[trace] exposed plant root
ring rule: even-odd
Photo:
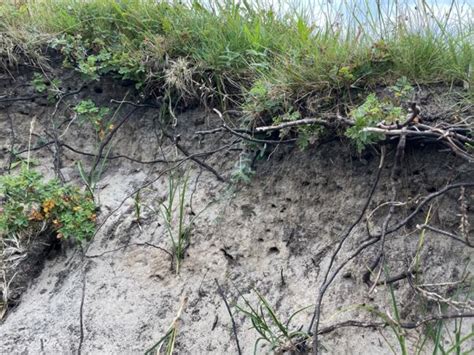
[[[319,335],[327,334],[341,328],[347,327],[370,328],[384,328],[394,323],[384,322],[367,322],[352,320],[348,320],[329,326],[323,328],[319,330]],[[456,314],[449,314],[437,316],[434,316],[419,320],[415,322],[408,322],[396,323],[395,325],[400,327],[404,329],[414,329],[433,321],[442,320],[454,319],[459,318],[474,318],[474,313],[460,313]]]
[[[231,310],[223,290],[220,285],[217,279],[214,280],[217,286],[218,292],[221,297],[223,300],[228,313],[231,319],[233,332],[235,341],[236,343],[237,350],[239,355],[243,354],[242,353],[239,341],[236,324]]]
[[[308,329],[308,333],[313,335],[313,353],[318,354],[318,334],[321,312],[323,298],[327,290],[338,274],[340,270],[344,267],[345,263],[341,264],[331,275],[332,268],[336,260],[336,258],[344,243],[351,234],[353,230],[361,221],[371,201],[378,184],[384,164],[385,155],[385,151],[383,148],[381,155],[376,177],[371,189],[368,197],[358,217],[342,236],[335,250],[332,255],[321,286],[317,294],[316,306]]]

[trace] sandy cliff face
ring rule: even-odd
[[[165,333],[185,298],[176,347],[180,354],[235,353],[236,349],[229,316],[215,284],[218,279],[235,314],[238,335],[244,354],[251,353],[258,336],[242,313],[237,313],[234,304],[244,304],[239,292],[253,304],[257,302],[254,289],[264,295],[284,321],[298,309],[314,304],[333,252],[344,231],[357,219],[374,183],[380,158],[374,149],[358,158],[347,142],[336,140],[315,145],[302,152],[298,148],[278,147],[268,156],[256,162],[256,172],[249,185],[234,185],[219,181],[213,173],[184,156],[175,145],[160,134],[157,109],[140,107],[114,136],[110,155],[116,157],[107,164],[98,184],[97,199],[100,203],[99,231],[84,252],[65,242],[59,250],[44,249],[44,268],[37,264],[39,275],[19,285],[25,288],[18,303],[0,325],[0,352],[53,353],[81,351],[85,353],[140,353],[151,347]],[[421,199],[451,183],[472,180],[472,167],[432,146],[414,148],[408,145],[397,185],[399,199],[392,222],[396,223],[413,211]],[[379,252],[377,245],[364,251],[343,269],[329,289],[323,301],[321,328],[349,319],[381,321],[369,308],[393,315],[389,289],[381,284],[370,292],[361,278]],[[32,73],[24,72],[13,80],[5,75],[1,80],[1,97],[36,97],[27,100],[0,102],[0,144],[4,168],[8,162],[12,143],[18,151],[27,148],[31,119],[37,117],[32,139],[35,148],[48,141],[55,107],[37,95],[29,85]],[[214,135],[199,136],[194,132],[220,126],[219,118],[198,109],[181,113],[172,132],[187,151],[210,166],[226,179],[230,177],[241,154],[241,144],[229,145],[236,139],[224,132]],[[91,98],[99,105],[106,105],[122,117],[132,110],[132,106],[112,104],[110,99],[133,101],[140,97],[132,88],[110,79],[105,79],[63,99],[54,116],[62,142],[80,152],[94,152],[95,143],[91,129],[75,120],[70,107],[81,100]],[[459,218],[459,189],[453,189],[425,206],[406,226],[387,236],[386,251],[389,274],[395,276],[409,269],[418,248],[420,232],[414,227],[425,220],[429,207],[433,225],[458,234]],[[429,284],[460,280],[467,269],[472,269],[470,248],[447,237],[428,231],[419,252],[422,271],[417,282]],[[175,176],[189,175],[185,212],[187,221],[193,220],[190,243],[178,275],[173,269],[170,255],[171,242],[158,207],[168,196],[169,168],[177,165]],[[380,230],[388,206],[376,207],[390,200],[390,174],[396,146],[387,146],[387,154],[379,183],[368,209],[374,213],[354,229],[336,260],[336,266],[352,254],[367,236],[367,226],[374,233]],[[331,354],[378,354],[390,352],[382,334],[372,328],[340,328],[321,337],[322,349]],[[414,322],[438,311],[436,304],[418,293],[405,278],[393,284],[401,317],[405,322]],[[76,161],[91,165],[95,159],[62,147],[60,171],[67,181],[81,184]],[[53,145],[31,151],[39,171],[54,177]],[[126,196],[157,177],[155,182],[141,190],[141,222],[136,224],[133,199]],[[314,306],[296,315],[292,323],[295,329],[308,327]],[[74,91],[82,85],[74,73],[60,73],[66,90]],[[409,346],[411,350],[423,331],[422,327],[410,331]],[[381,333],[396,347],[393,333],[386,327]],[[465,198],[472,204],[473,190],[467,188]],[[122,156],[145,162],[169,160],[174,162],[138,163]],[[259,352],[271,351],[262,341]]]

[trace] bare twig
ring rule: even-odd
[[[347,327],[370,328],[375,328],[384,327],[392,325],[391,323],[387,322],[367,322],[351,320],[348,320],[329,326],[323,328],[319,330],[319,334],[326,334],[331,332],[337,329]],[[406,322],[398,323],[395,325],[405,329],[414,329],[419,327],[427,323],[434,321],[450,319],[467,318],[474,318],[474,313],[467,313],[463,314],[461,313],[459,314],[449,314],[438,316],[434,316],[414,322]]]
[[[450,237],[452,239],[462,243],[471,248],[473,248],[474,246],[470,243],[468,239],[464,240],[460,237],[454,234],[426,224],[421,224],[423,225],[416,225],[416,228],[420,230],[426,229],[432,231],[436,233]]]
[[[154,244],[147,242],[143,243],[133,243],[129,244],[110,250],[108,250],[98,254],[89,255],[85,254],[84,256],[87,258],[99,258],[105,255],[119,251],[120,251],[131,246],[143,246],[152,247],[160,250],[164,252],[170,256],[170,258],[174,256],[167,250]]]
[[[82,355],[81,354],[84,338],[84,319],[83,314],[86,289],[86,265],[84,265],[82,272],[83,272],[82,289],[80,307],[79,313],[80,329],[80,337],[77,351],[78,355]]]
[[[180,143],[179,145],[177,138],[173,136],[164,130],[163,129],[163,134],[175,144],[176,148],[188,158],[207,170],[211,172],[219,181],[224,182],[227,180],[221,176],[215,169],[205,162],[198,159],[193,155],[188,152]]]
[[[164,159],[158,159],[145,161],[137,159],[124,155],[114,155],[110,156],[106,155],[103,155],[99,158],[110,160],[123,159],[128,160],[132,162],[145,165],[149,165],[159,163],[163,163],[167,164],[172,163],[177,163],[183,160],[181,159],[168,160]],[[232,146],[240,142],[242,140],[238,139],[228,145],[219,148],[214,150],[196,153],[192,154],[193,157],[205,157],[216,153]],[[96,154],[89,152],[82,151],[63,142],[60,142],[61,146],[62,146],[71,151],[78,154],[98,158],[96,157],[100,157]],[[33,151],[41,149],[55,143],[54,141],[50,141],[40,145],[36,147],[31,148],[30,151]],[[22,154],[28,151],[28,149],[27,149],[14,153],[17,154]]]
[[[252,137],[249,136],[245,134],[240,133],[237,131],[231,128],[227,125],[224,122],[223,127],[232,134],[243,139],[247,141],[258,143],[269,144],[284,144],[293,143],[297,141],[297,139],[277,140],[259,139]]]
[[[432,138],[436,141],[441,141],[451,149],[453,153],[470,162],[474,162],[474,157],[465,150],[463,142],[473,144],[474,140],[457,132],[443,129],[422,124],[418,124],[410,127],[404,127],[400,129],[395,129],[375,127],[367,127],[362,130],[365,132],[384,134],[386,136],[393,136],[400,137],[405,134],[408,137],[423,137]]]
[[[292,143],[297,141],[297,139],[279,140],[269,140],[259,139],[249,136],[254,132],[243,129],[235,129],[228,126],[225,121],[221,112],[214,108],[213,111],[218,115],[222,122],[222,128],[226,130],[230,133],[236,136],[248,141],[257,143],[270,144],[283,144]],[[214,132],[218,132],[215,129]]]
[[[382,285],[386,285],[400,281],[408,278],[416,274],[420,274],[420,272],[412,271],[405,271],[393,277],[390,277],[384,280],[380,280],[374,284],[378,286]]]
[[[229,305],[222,289],[217,279],[214,279],[218,289],[218,292],[223,300],[226,308],[228,312],[231,319],[234,336],[237,348],[238,354],[241,355],[242,353],[240,346],[238,337],[236,324],[232,313]]]
[[[42,95],[34,95],[23,97],[12,97],[2,98],[0,99],[0,103],[9,102],[24,101],[28,101],[33,100],[39,98],[44,98],[48,97],[48,94],[44,94]]]
[[[105,148],[111,140],[114,135],[127,120],[140,108],[136,107],[130,111],[125,115],[122,118],[114,127],[103,141],[101,141],[96,158],[92,166],[91,171],[94,172],[100,162],[102,155],[103,157],[103,152]]]
[[[404,226],[416,216],[427,203],[451,190],[463,187],[474,187],[474,182],[468,181],[470,182],[463,182],[451,184],[447,185],[443,188],[426,196],[417,206],[414,211],[401,221],[393,226],[387,229],[386,233],[390,234],[397,231]],[[371,239],[376,239],[380,238],[380,234],[372,236]]]
[[[293,127],[308,125],[312,125],[315,124],[327,127],[332,127],[342,125],[347,126],[351,126],[354,124],[351,120],[341,116],[337,115],[338,116],[333,117],[331,121],[321,119],[313,118],[306,118],[298,120],[286,122],[282,123],[278,125],[270,126],[257,127],[254,129],[255,133],[260,133],[272,131],[276,130],[280,130]]]
[[[458,310],[461,309],[467,309],[474,312],[474,300],[468,300],[465,302],[457,301],[451,298],[445,297],[436,292],[428,290],[420,285],[415,284],[413,278],[409,274],[408,281],[411,287],[419,294],[423,297],[429,300],[449,305]]]
[[[151,108],[160,109],[161,107],[161,105],[146,104],[135,103],[130,101],[124,100],[119,100],[111,99],[110,102],[116,104],[123,105],[121,104],[126,104],[139,108]],[[159,99],[158,97],[157,99]]]

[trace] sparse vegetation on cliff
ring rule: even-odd
[[[156,294],[172,299],[185,296],[178,313],[162,334],[136,339],[149,342],[149,353],[196,350],[180,341],[202,317],[209,321],[199,300],[213,292],[201,288],[210,271],[230,317],[236,349],[240,354],[239,333],[248,319],[257,338],[243,345],[256,353],[268,345],[273,352],[320,352],[325,348],[321,336],[346,327],[377,329],[392,352],[406,354],[410,349],[460,353],[474,334],[464,331],[462,320],[472,316],[472,276],[450,259],[451,278],[440,283],[431,267],[433,249],[425,248],[425,232],[446,239],[436,247],[448,249],[437,262],[450,255],[452,243],[463,256],[470,247],[470,190],[474,185],[468,169],[474,158],[473,8],[458,0],[443,8],[430,1],[341,1],[297,6],[292,9],[284,3],[263,4],[253,1],[57,0],[13,0],[0,3],[0,69],[3,91],[0,96],[3,137],[1,154],[5,161],[0,180],[0,320],[11,303],[9,291],[14,284],[17,300],[29,279],[18,280],[15,268],[27,259],[29,246],[20,242],[48,238],[36,256],[43,260],[59,239],[75,238],[82,246],[95,237],[80,253],[81,293],[78,354],[90,328],[85,324],[86,284],[101,295],[102,276],[89,285],[86,276],[94,266],[88,261],[140,248],[153,248],[160,256],[136,262],[152,275],[132,278],[144,293],[152,279],[160,287]],[[228,302],[218,277],[233,283],[236,268],[245,276],[236,300]],[[181,326],[179,318],[186,316],[188,281],[198,275],[201,280],[196,292],[200,298],[189,302],[193,319]],[[295,159],[281,175],[276,168],[287,152],[286,146],[299,148],[310,164]],[[270,160],[277,155],[272,178],[261,182],[255,168],[263,158]],[[265,278],[257,288],[245,275],[265,264]],[[282,301],[305,293],[304,305],[292,305],[281,312]],[[38,168],[57,177],[47,180],[34,170],[32,154],[47,166]],[[433,152],[426,177],[423,157],[406,158],[413,152]],[[200,106],[205,117],[182,119],[181,112]],[[250,203],[233,204],[240,189],[251,191]],[[345,296],[328,298],[339,276]],[[31,126],[26,140],[24,115],[41,125]],[[216,226],[224,223],[221,215],[231,220],[223,236]],[[20,268],[23,274],[40,269],[37,263]],[[312,289],[286,277],[284,270],[294,278],[303,278]],[[200,183],[202,172],[207,172],[216,181]],[[135,267],[132,256],[129,263],[119,269],[121,273]],[[126,180],[122,172],[111,178],[113,168],[134,176]],[[113,269],[124,260],[118,256],[109,266]],[[105,189],[109,195],[103,205],[99,197]],[[212,330],[222,321],[215,313]],[[243,267],[249,258],[256,255],[254,264]],[[443,346],[442,333],[453,339]],[[335,143],[330,150],[319,149],[327,143]],[[274,244],[260,252],[267,239]],[[146,333],[149,324],[141,324],[140,332]],[[445,197],[449,211],[439,205]],[[203,253],[206,260],[192,266]],[[273,194],[284,200],[280,207]],[[193,201],[202,209],[196,214]],[[71,186],[83,183],[83,190]],[[100,251],[89,252],[91,245]]]

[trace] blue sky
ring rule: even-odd
[[[410,23],[420,26],[433,16],[452,27],[461,24],[474,24],[474,0],[246,0],[250,3],[257,3],[262,4],[266,7],[272,7],[277,13],[291,13],[300,12],[305,13],[309,20],[317,26],[324,26],[329,22],[333,24],[336,22],[345,23],[348,18],[354,18],[354,14],[363,26],[365,21],[373,23],[376,21],[370,21],[370,16],[378,16],[379,10],[385,22],[396,22],[408,17],[411,19]]]

